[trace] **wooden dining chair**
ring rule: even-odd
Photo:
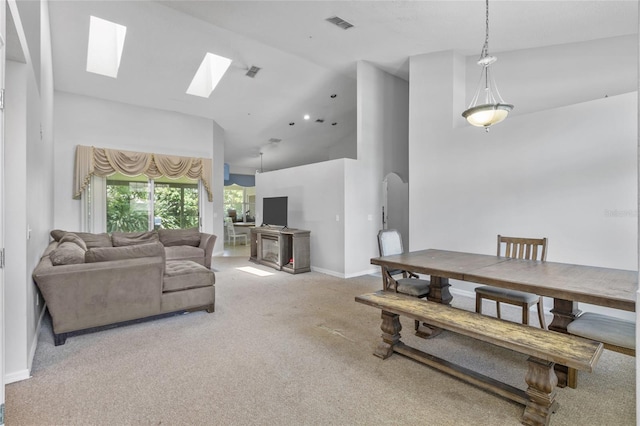
[[[504,303],[522,307],[522,324],[529,324],[529,312],[530,308],[533,304],[537,305],[538,316],[541,328],[547,329],[543,307],[543,298],[539,295],[508,289],[490,286],[480,286],[475,288],[476,296],[476,312],[482,313],[482,303],[483,299],[488,299],[496,302],[497,317],[501,319],[500,303]],[[547,238],[526,238],[508,237],[497,235],[497,255],[517,259],[546,261]],[[501,253],[504,246],[504,254]]]
[[[382,267],[383,279],[385,286],[385,290],[401,293],[419,298],[424,298],[429,294],[430,288],[430,280],[420,279],[418,275],[410,271],[399,269],[390,269],[385,266]],[[404,253],[401,233],[394,229],[387,229],[378,231],[378,244],[380,256],[389,256]],[[415,330],[418,331],[420,322],[415,320]]]

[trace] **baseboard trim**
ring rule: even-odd
[[[38,321],[32,343],[28,361],[28,368],[30,373],[33,365],[33,360],[34,360],[38,342],[39,338],[39,334],[41,329],[42,323],[46,313],[47,308],[46,303],[43,303],[43,307],[40,313]]]
[[[31,372],[39,338],[39,335],[46,310],[46,304],[43,304],[43,307],[40,313],[33,339],[30,352],[28,356],[27,364],[29,368],[4,375],[4,383],[8,384],[24,380],[31,378]]]
[[[30,378],[30,371],[27,369],[19,371],[9,374],[5,375],[5,385],[8,384],[16,382],[25,380]]]
[[[311,266],[311,270],[314,272],[317,272],[336,277],[341,278],[346,278],[345,274],[330,270],[322,268]]]

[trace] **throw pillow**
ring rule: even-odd
[[[113,246],[116,247],[135,245],[154,242],[159,241],[158,233],[154,230],[155,231],[139,232],[114,232],[111,237]]]
[[[59,241],[64,235],[68,231],[57,229],[50,231],[50,235],[54,240],[59,242]]]
[[[49,256],[53,266],[63,265],[78,264],[84,263],[85,259],[85,251],[75,243],[67,240],[66,242],[60,243],[56,249],[52,250]]]
[[[69,232],[68,232],[58,241],[61,243],[67,242],[71,242],[76,244],[85,251],[87,250],[87,246],[85,242],[77,235],[73,233]]]
[[[136,258],[160,256],[164,258],[164,247],[158,242],[151,243],[116,247],[98,247],[87,250],[85,257],[85,262],[89,263],[129,259]]]
[[[111,237],[106,233],[102,233],[98,234],[83,232],[72,232],[83,240],[88,248],[99,247],[112,247]],[[61,230],[56,228],[49,233],[54,240],[59,242],[64,235],[68,233],[68,231]]]
[[[159,229],[158,232],[160,241],[165,247],[183,245],[198,247],[200,243],[201,236],[198,228],[191,228],[189,229]]]

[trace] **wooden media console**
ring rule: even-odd
[[[251,252],[250,261],[272,267],[276,269],[295,274],[310,271],[310,231],[297,229],[285,228],[284,229],[265,226],[263,227],[256,227],[251,229],[250,238]]]

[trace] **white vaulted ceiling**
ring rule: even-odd
[[[252,170],[260,169],[260,152],[264,152],[264,169],[268,170],[327,160],[329,147],[355,140],[356,112],[356,62],[366,60],[399,77],[408,79],[408,58],[414,55],[453,49],[465,55],[478,55],[484,40],[484,1],[184,1],[80,1],[52,0],[50,4],[55,86],[58,90],[148,107],[174,111],[215,120],[226,131],[225,160],[234,168]],[[639,30],[637,1],[494,1],[490,2],[490,44],[492,52],[509,51],[636,34]],[[90,14],[126,26],[127,35],[118,78],[114,79],[86,72],[87,37]],[[206,51],[232,59],[231,66],[209,99],[188,96],[185,92]],[[345,31],[325,20],[336,15],[355,26]],[[252,65],[262,68],[254,79],[244,75]],[[312,116],[308,122],[301,118],[306,112]]]

